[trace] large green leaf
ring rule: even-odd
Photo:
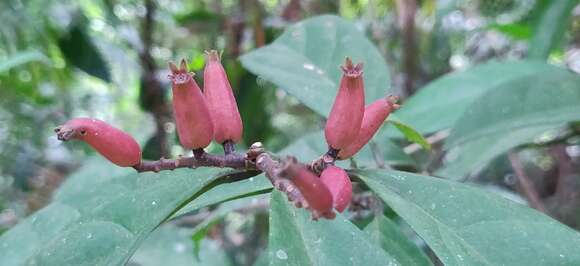
[[[194,255],[192,242],[191,238],[192,230],[187,228],[178,228],[170,224],[166,224],[156,229],[143,243],[131,258],[129,265],[152,266],[166,265],[173,266],[205,265],[224,266],[233,265],[223,249],[213,240],[203,240],[201,243],[201,250],[199,260]]]
[[[527,207],[469,185],[446,180],[403,172],[391,171],[368,170],[354,172],[421,236],[438,256],[445,265],[580,265],[580,255],[577,249],[580,244],[580,234],[547,216]]]
[[[194,171],[190,169],[182,169],[171,172],[136,174],[110,180],[96,185],[73,197],[67,197],[51,204],[13,228],[0,237],[0,265],[19,265],[28,264],[51,265],[123,265],[150,232],[169,217],[178,207],[192,199],[195,194],[212,181],[223,174],[223,170],[207,168],[201,168]]]
[[[326,220],[312,221],[308,212],[303,209],[298,209],[288,203],[285,197],[277,191],[272,193],[270,216],[269,249],[269,255],[270,265],[398,265],[397,261],[378,246],[371,243],[368,237],[353,224],[340,215],[335,220]]]
[[[526,80],[514,81],[505,84],[506,89],[490,91],[474,102],[471,106],[456,123],[449,138],[446,142],[446,148],[450,150],[444,168],[437,173],[449,177],[458,178],[470,172],[478,169],[497,156],[525,143],[530,143],[537,136],[549,130],[558,128],[568,122],[580,120],[580,76],[566,71],[562,70]]]
[[[327,116],[337,91],[338,83],[342,72],[339,67],[347,56],[352,58],[356,62],[363,62],[365,66],[364,73],[366,99],[368,103],[385,95],[390,85],[388,69],[380,53],[374,46],[354,24],[336,16],[325,15],[301,21],[288,28],[279,38],[269,45],[253,51],[241,57],[242,65],[258,76],[272,82],[298,99],[311,109],[323,116]]]
[[[569,23],[569,19],[573,11],[574,6],[579,2],[576,0],[548,0],[543,2],[543,11],[537,23],[534,28],[534,34],[530,43],[529,54],[529,58],[546,59],[549,55],[552,49],[556,47],[560,42]]]
[[[519,61],[515,62],[493,62],[480,65],[462,72],[454,72],[436,80],[424,87],[403,104],[401,109],[397,111],[396,115],[422,133],[428,133],[451,127],[472,103],[487,91],[492,90],[505,90],[510,88],[505,85],[510,82],[524,81],[562,71],[558,68],[541,62],[529,61]]]
[[[467,174],[483,169],[488,162],[511,149],[526,143],[530,143],[537,137],[563,125],[551,124],[540,125],[542,124],[522,128],[518,128],[508,132],[501,132],[485,135],[473,140],[455,146],[449,149],[445,157],[444,166],[436,171],[436,175],[454,179],[464,179]]]
[[[366,226],[364,230],[369,236],[372,241],[379,245],[399,262],[403,265],[433,265],[427,256],[413,243],[409,239],[406,235],[401,232],[397,225],[386,217],[379,215],[372,222]]]
[[[95,155],[83,161],[81,167],[73,173],[69,175],[63,184],[61,184],[53,196],[53,200],[56,201],[73,198],[79,194],[85,193],[87,188],[90,188],[96,186],[101,183],[107,182],[115,178],[122,178],[135,172],[135,170],[131,168],[117,167],[103,157],[98,155]]]
[[[580,120],[580,76],[564,70],[560,70],[524,80],[518,80],[510,82],[504,84],[505,89],[492,90],[484,94],[474,102],[455,124],[449,137],[445,143],[448,147],[496,133],[503,132],[509,137],[509,132],[519,129],[552,124],[557,125],[576,120]]]

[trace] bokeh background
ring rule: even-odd
[[[145,158],[154,159],[190,153],[179,146],[172,117],[167,62],[186,58],[199,83],[203,83],[204,50],[220,49],[244,122],[244,139],[241,148],[259,140],[272,151],[282,149],[306,133],[318,131],[324,126],[324,119],[275,85],[243,68],[238,57],[271,42],[289,26],[300,20],[322,14],[335,14],[353,22],[378,48],[388,65],[392,84],[384,84],[404,100],[417,92],[427,83],[451,72],[464,70],[492,60],[511,60],[525,58],[529,53],[529,43],[534,38],[555,43],[546,61],[580,74],[580,7],[576,1],[566,1],[565,15],[550,18],[553,22],[547,26],[562,28],[556,35],[537,37],[538,27],[546,27],[544,20],[551,0],[342,0],[338,1],[278,0],[179,1],[163,0],[122,1],[116,0],[2,0],[0,4],[0,167],[0,234],[50,202],[55,192],[72,175],[95,176],[114,173],[119,170],[99,159],[86,145],[74,142],[63,144],[57,141],[52,131],[55,126],[73,117],[86,116],[102,119],[131,133],[143,145]],[[241,205],[228,206],[222,215],[207,209],[178,219],[157,231],[130,262],[136,265],[158,265],[172,257],[174,265],[200,259],[204,265],[251,264],[256,261],[267,240],[267,204],[258,199]],[[553,134],[539,144],[531,144],[514,160],[501,155],[483,169],[463,178],[468,182],[476,182],[517,201],[526,202],[526,189],[514,172],[514,162],[520,164],[537,193],[543,211],[575,229],[580,226],[580,184],[579,180],[580,126],[572,125],[565,130]],[[444,163],[444,153],[435,133],[432,137],[433,152],[417,152],[409,142],[398,143],[412,153],[413,165],[394,166],[401,169],[430,173]],[[204,239],[199,258],[194,258],[194,239]],[[564,176],[576,176],[568,179],[563,191],[555,188],[558,179]],[[219,151],[222,147],[212,144],[209,151]],[[193,230],[205,221],[204,230]],[[206,220],[208,212],[213,215],[210,224]]]

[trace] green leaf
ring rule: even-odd
[[[394,265],[398,262],[383,250],[369,241],[368,237],[353,224],[340,215],[333,220],[326,220],[312,221],[308,212],[303,209],[299,209],[289,204],[285,197],[279,191],[272,192],[270,216],[269,251],[270,265]]]
[[[218,244],[211,240],[203,240],[200,247],[201,251],[201,255],[198,259],[194,257],[192,242],[190,238],[192,231],[191,229],[174,227],[174,225],[166,224],[156,229],[142,244],[132,257],[127,265],[154,266],[165,265],[176,266],[199,265],[209,265],[222,266],[233,265],[226,253],[220,248]]]
[[[535,28],[533,37],[530,43],[528,54],[530,58],[539,59],[546,60],[550,53],[561,41],[565,31],[569,24],[569,19],[572,13],[573,8],[577,4],[577,0],[561,0],[555,1],[544,1],[543,12]]]
[[[125,176],[135,173],[135,170],[131,168],[117,167],[113,166],[110,161],[107,160],[103,157],[98,155],[90,157],[82,162],[82,166],[72,174],[68,176],[64,183],[59,186],[53,197],[53,201],[59,201],[67,199],[74,199],[75,196],[85,193],[87,189],[115,178],[122,178]]]
[[[444,166],[435,172],[436,175],[458,180],[463,178],[470,173],[475,172],[486,166],[486,164],[498,156],[514,148],[523,144],[532,142],[535,138],[556,128],[564,126],[564,125],[547,124],[545,125],[537,125],[520,128],[515,129],[509,132],[500,132],[486,135],[471,141],[470,141],[451,147],[445,157]]]
[[[393,171],[366,170],[354,172],[424,239],[445,265],[580,265],[580,254],[576,251],[580,243],[580,234],[547,216],[534,210],[472,186],[446,180],[403,172]]]
[[[474,102],[467,112],[457,121],[445,143],[445,147],[450,150],[447,162],[450,168],[441,171],[445,176],[456,177],[477,169],[492,159],[514,147],[531,142],[533,138],[551,129],[559,128],[566,123],[580,120],[580,76],[564,70],[530,79],[506,83],[504,89],[490,91]]]
[[[212,181],[225,173],[222,169],[200,168],[193,171],[189,169],[182,169],[171,172],[136,174],[112,179],[89,188],[73,197],[68,197],[52,204],[32,215],[0,237],[0,265],[19,265],[28,264],[51,265],[123,265],[148,234],[169,217],[178,207],[191,200],[195,194]]]
[[[261,78],[268,80],[295,97],[307,106],[322,116],[327,116],[334,100],[342,72],[339,68],[347,56],[352,58],[354,62],[364,62],[365,95],[367,104],[387,94],[390,83],[388,69],[382,56],[374,46],[354,24],[336,16],[325,15],[316,17],[299,22],[290,27],[277,39],[273,43],[244,55],[240,58],[243,66]]]
[[[92,41],[90,36],[86,34],[82,26],[78,22],[70,28],[68,33],[60,38],[58,42],[59,47],[64,56],[69,63],[90,75],[94,76],[107,82],[111,82],[111,76],[108,65],[103,58],[101,53]]]
[[[433,265],[429,258],[412,242],[400,230],[397,225],[386,217],[381,215],[379,215],[369,224],[365,227],[364,232],[366,232],[374,243],[380,246],[397,260],[402,265]]]
[[[0,63],[0,73],[7,71],[15,67],[31,62],[38,61],[46,63],[50,62],[47,57],[38,50],[27,50],[25,51],[21,51],[11,55],[7,58],[2,59]]]
[[[531,79],[511,82],[504,85],[507,89],[489,91],[477,100],[471,106],[455,124],[445,144],[449,147],[490,134],[501,132],[508,133],[513,130],[523,128],[551,124],[558,125],[568,122],[580,120],[580,76],[561,69],[561,71]]]
[[[501,90],[510,89],[505,85],[510,82],[524,81],[562,71],[560,68],[540,62],[528,61],[517,61],[515,62],[493,62],[479,65],[464,71],[451,73],[430,83],[421,89],[407,101],[401,107],[395,114],[403,121],[407,121],[409,125],[422,133],[430,133],[451,127],[476,99],[480,98],[484,93],[490,90]]]
[[[431,145],[423,136],[423,135],[410,126],[404,123],[397,119],[389,118],[386,122],[393,124],[405,137],[408,141],[418,144],[424,149],[427,150],[431,150]]]
[[[521,23],[514,23],[510,24],[493,24],[487,27],[490,29],[493,29],[503,33],[512,38],[516,40],[526,40],[530,39],[532,35],[531,31],[531,27],[529,25]]]

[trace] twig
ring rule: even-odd
[[[145,0],[145,15],[142,22],[141,36],[143,47],[136,47],[139,51],[139,58],[141,62],[142,68],[140,96],[141,107],[146,111],[152,114],[154,118],[156,126],[156,138],[159,150],[159,155],[164,156],[168,156],[170,152],[169,150],[168,137],[165,127],[167,123],[172,120],[171,109],[166,97],[164,89],[156,74],[156,66],[155,61],[151,53],[151,48],[153,45],[153,33],[155,26],[154,15],[155,17],[156,7],[154,1],[150,0]]]
[[[415,16],[417,8],[417,4],[416,0],[397,0],[396,3],[399,19],[399,26],[402,32],[403,41],[404,71],[403,89],[406,97],[412,95],[415,91],[413,83],[415,77],[416,67],[416,55],[415,24]]]
[[[508,155],[509,160],[513,169],[515,172],[516,176],[525,196],[529,200],[530,206],[544,213],[548,213],[538,194],[536,190],[531,182],[525,173],[523,166],[518,159],[516,154],[511,151]]]
[[[296,173],[297,166],[313,169],[313,164],[319,172],[323,171],[328,165],[334,163],[334,158],[326,154],[314,161],[309,165],[303,166],[293,157],[278,158],[266,152],[263,148],[261,143],[257,142],[252,145],[245,155],[233,152],[223,155],[215,155],[207,153],[202,149],[193,150],[193,157],[180,157],[176,159],[168,159],[162,158],[156,161],[144,161],[132,168],[140,172],[146,172],[150,171],[157,172],[164,170],[172,170],[180,168],[214,167],[229,168],[248,171],[262,171],[275,188],[283,192],[287,195],[289,201],[294,203],[297,208],[305,208],[312,212],[313,219],[317,219],[324,216],[328,216],[310,208],[308,202],[295,185],[292,180]],[[227,152],[231,148],[226,148]]]

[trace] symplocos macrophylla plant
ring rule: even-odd
[[[56,128],[55,131],[59,140],[66,141],[76,139],[86,142],[109,161],[121,167],[132,167],[139,172],[171,170],[178,168],[215,167],[230,168],[239,170],[264,172],[275,188],[285,193],[290,201],[297,207],[309,209],[314,220],[321,218],[332,219],[336,216],[335,211],[342,212],[346,209],[352,198],[352,183],[346,171],[334,165],[336,160],[345,160],[357,153],[374,135],[392,111],[399,107],[396,103],[398,97],[388,96],[374,102],[365,108],[364,96],[363,63],[354,64],[348,57],[341,67],[343,73],[335,100],[325,127],[325,135],[329,151],[310,163],[299,162],[298,158],[292,156],[280,157],[266,151],[260,142],[253,143],[245,153],[235,152],[235,144],[241,140],[243,125],[231,87],[217,51],[213,50],[207,53],[208,60],[204,72],[204,87],[203,92],[194,80],[194,74],[188,71],[186,61],[182,60],[179,65],[169,62],[173,99],[173,109],[180,143],[184,148],[193,150],[193,157],[180,157],[173,159],[162,158],[157,161],[142,161],[140,147],[130,135],[99,120],[90,118],[75,118]],[[209,154],[203,150],[213,140],[224,146],[224,155]]]

